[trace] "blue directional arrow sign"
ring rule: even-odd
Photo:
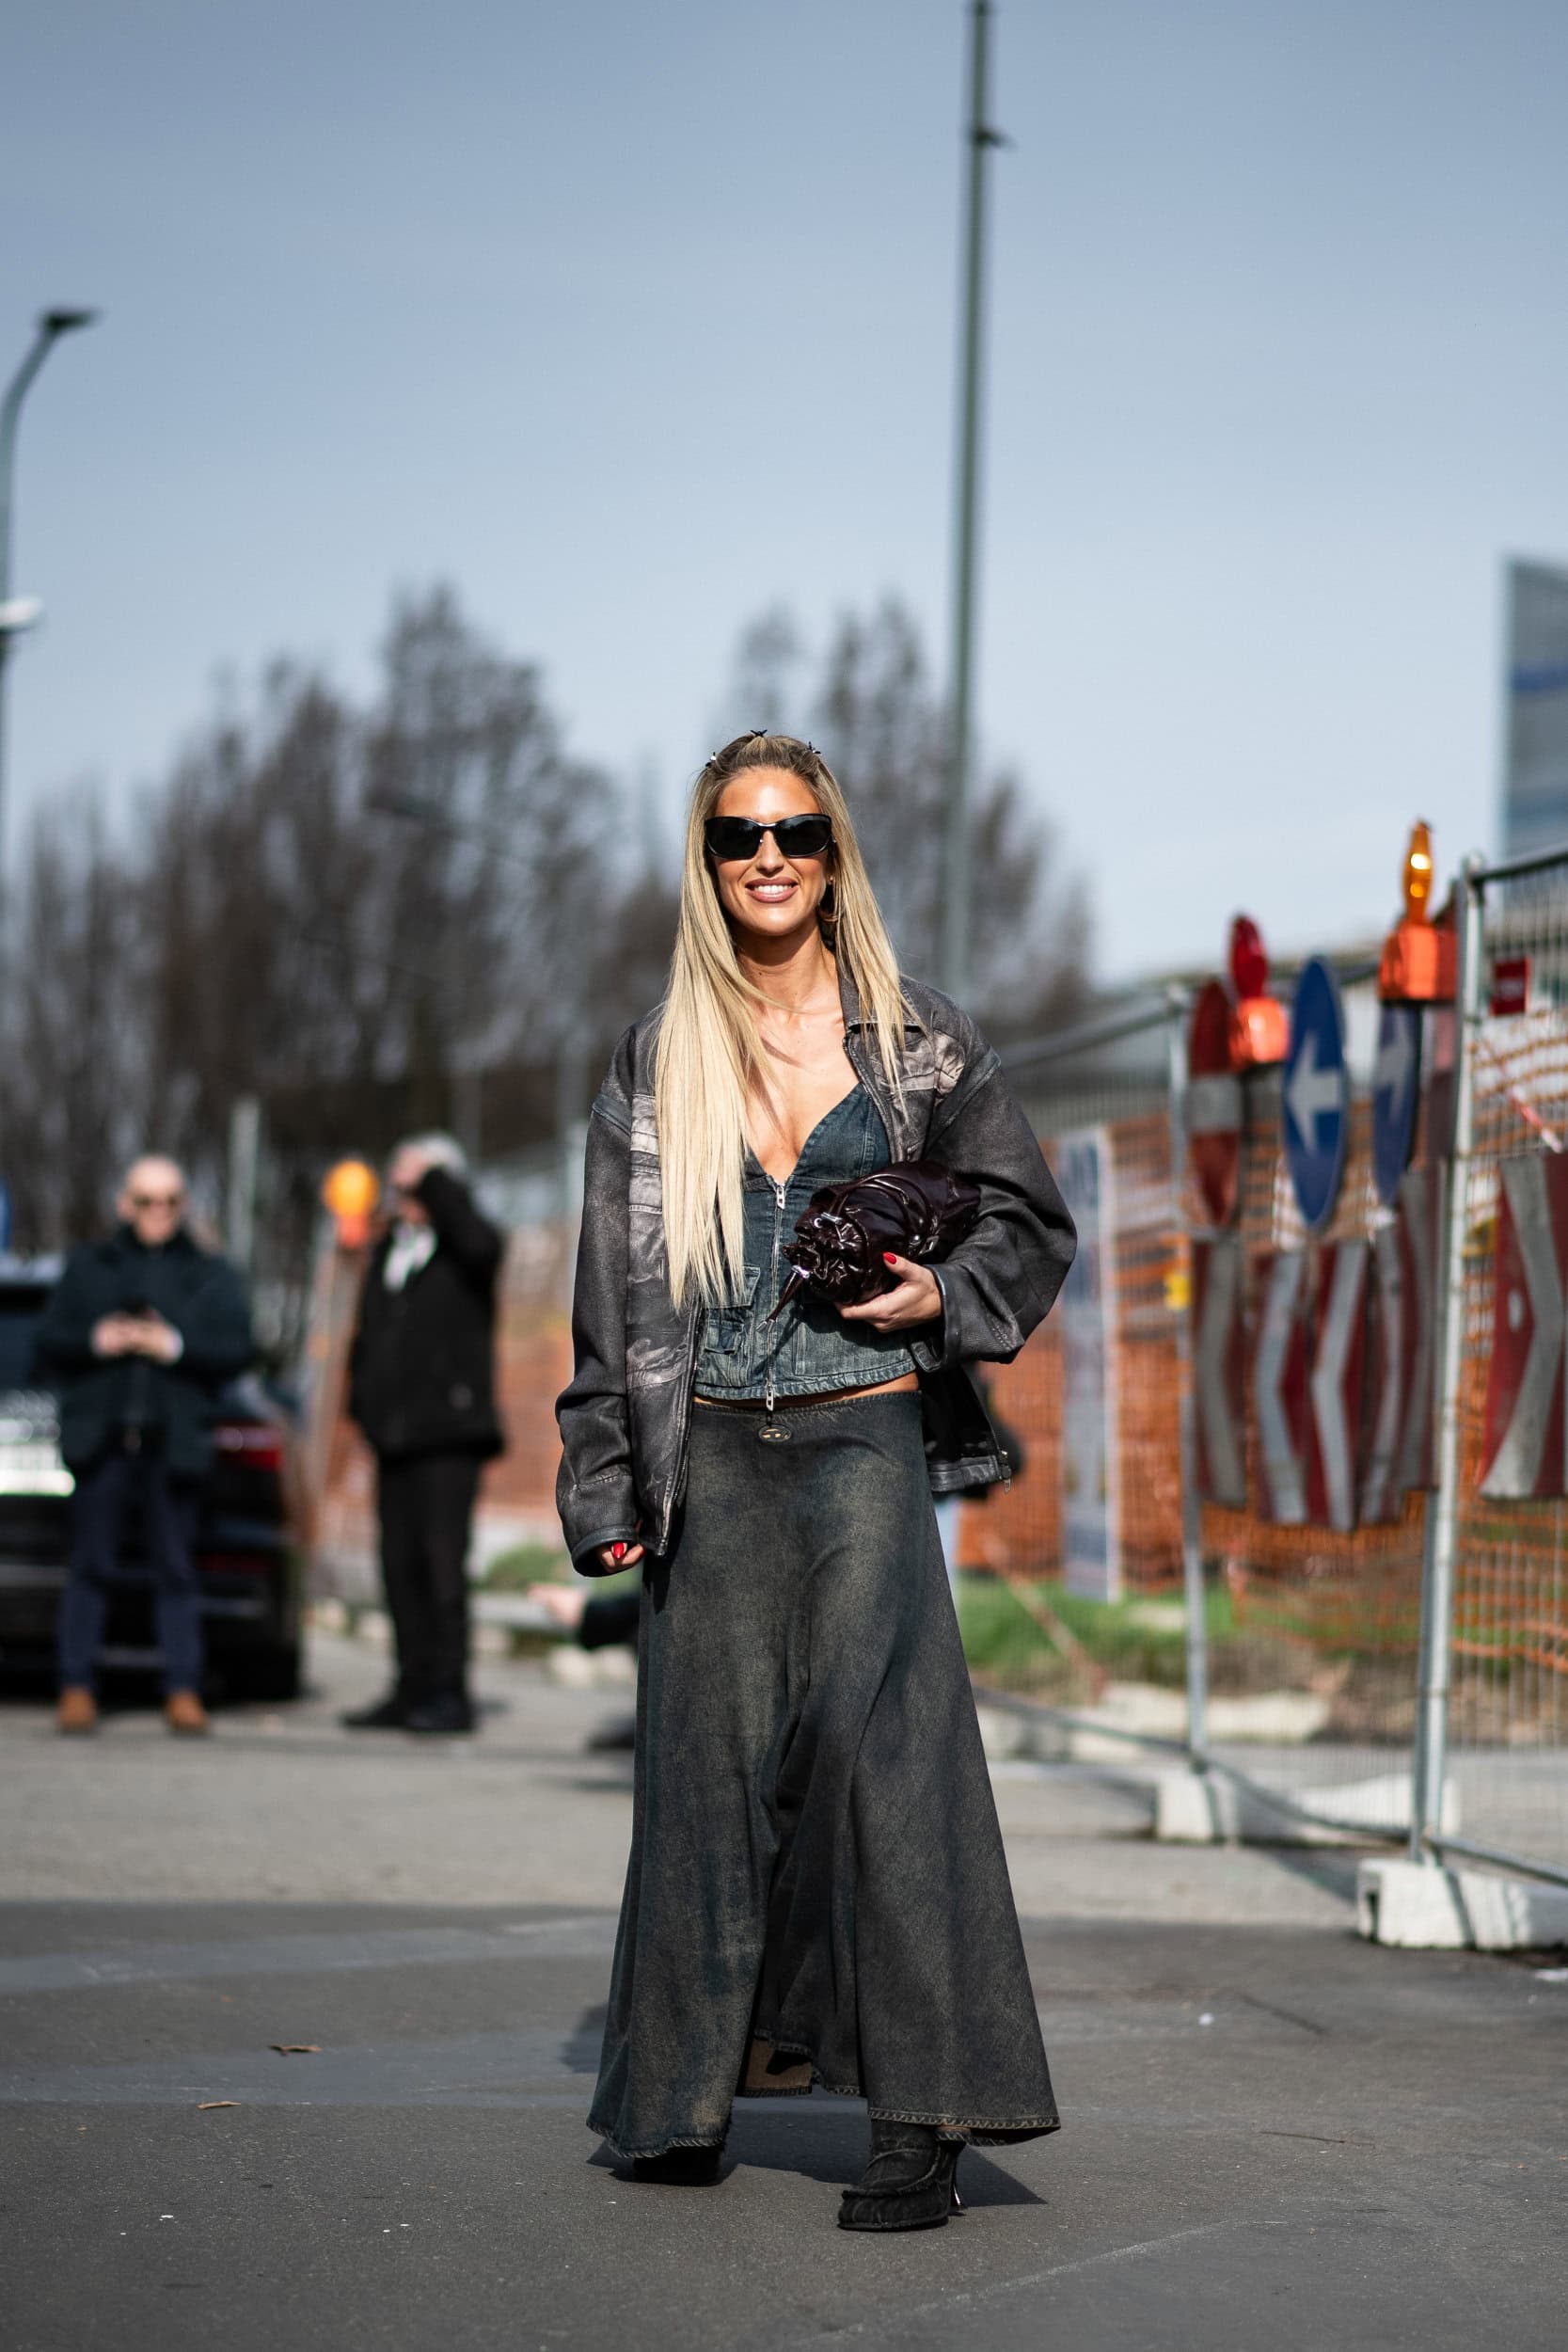
[[[1374,1069],[1372,1106],[1372,1154],[1374,1181],[1379,1200],[1392,1207],[1411,1155],[1418,1104],[1422,1016],[1418,1007],[1388,1005],[1382,1008]]]
[[[1282,1081],[1283,1130],[1287,1165],[1301,1213],[1310,1229],[1320,1228],[1333,1210],[1342,1173],[1349,1130],[1349,1085],[1344,1057],[1344,1020],[1338,986],[1331,967],[1321,959],[1310,960],[1301,971],[1292,1006],[1290,1042]]]

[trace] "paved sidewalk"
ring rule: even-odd
[[[93,1744],[57,1743],[36,1703],[0,1702],[0,2132],[7,2155],[6,2344],[15,2352],[271,2345],[637,2352],[803,2346],[1169,2347],[1559,2347],[1568,2282],[1568,1986],[1517,1962],[1377,1951],[1353,1937],[1349,1856],[1153,1849],[1138,1775],[1005,1766],[996,1784],[1067,2129],[1050,2140],[963,2158],[968,2212],[945,2231],[868,2243],[832,2229],[837,2186],[857,2169],[865,2127],[858,2106],[822,2099],[742,2104],[721,2185],[703,2193],[641,2188],[620,2178],[583,2129],[629,1818],[626,1763],[581,1748],[619,1694],[560,1691],[531,1668],[487,1667],[483,1737],[448,1745],[340,1732],[334,1711],[376,1686],[377,1663],[349,1645],[317,1642],[322,1695],[293,1709],[230,1713],[207,1749],[176,1746],[150,1715],[116,1717]]]
[[[220,1717],[211,1744],[175,1742],[148,1708],[114,1717],[92,1741],[59,1741],[41,1705],[0,1702],[0,1766],[8,1797],[0,1847],[0,1899],[211,1899],[618,1904],[629,1831],[630,1757],[585,1754],[585,1735],[629,1713],[631,1692],[563,1689],[534,1668],[482,1661],[477,1685],[489,1709],[478,1739],[420,1744],[399,1736],[342,1733],[337,1711],[380,1692],[386,1669],[363,1645],[316,1635],[312,1650],[315,1694],[292,1708],[236,1708]],[[1151,1806],[1136,1772],[1006,1763],[996,1768],[996,1789],[1021,1911],[1039,1915],[1338,1926],[1348,1915],[1354,1865],[1343,1854],[1281,1863],[1257,1851],[1154,1848],[1142,1841]]]

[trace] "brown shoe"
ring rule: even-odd
[[[56,1715],[56,1728],[62,1735],[79,1736],[94,1732],[98,1724],[98,1708],[93,1692],[84,1686],[69,1686],[61,1690],[58,1698]]]
[[[189,1690],[169,1693],[165,1704],[165,1714],[170,1730],[179,1736],[205,1736],[210,1730],[210,1720],[198,1695]]]

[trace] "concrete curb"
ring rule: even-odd
[[[1568,1943],[1568,1890],[1476,1869],[1454,1869],[1402,1858],[1363,1860],[1357,1873],[1357,1925],[1360,1935],[1384,1946],[1407,1948],[1471,1948],[1493,1951],[1544,1948]]]
[[[989,1755],[1002,1758],[1031,1757],[1040,1761],[1120,1762],[1139,1753],[1167,1755],[1185,1746],[1188,1704],[1182,1691],[1144,1684],[1110,1682],[1098,1704],[1063,1708],[978,1681],[974,1682],[974,1695]],[[1313,1693],[1281,1691],[1244,1696],[1222,1696],[1210,1701],[1207,1728],[1212,1742],[1300,1747],[1318,1735],[1326,1720],[1326,1703]]]
[[[1266,1794],[1216,1771],[1206,1774],[1180,1768],[1163,1772],[1156,1783],[1155,1836],[1162,1842],[1195,1844],[1239,1842],[1313,1846],[1354,1845],[1409,1824],[1412,1800],[1411,1776],[1402,1772],[1383,1773],[1361,1781],[1280,1790],[1292,1809],[1270,1804]],[[1443,1828],[1452,1836],[1459,1833],[1458,1791],[1450,1780],[1444,1789]],[[1327,1817],[1320,1821],[1301,1818],[1307,1811]]]

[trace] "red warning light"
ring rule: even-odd
[[[1231,1024],[1232,1065],[1239,1071],[1283,1062],[1288,1045],[1288,1021],[1283,1006],[1268,992],[1269,962],[1259,928],[1251,918],[1240,914],[1232,923],[1229,948],[1229,971],[1236,1002]]]

